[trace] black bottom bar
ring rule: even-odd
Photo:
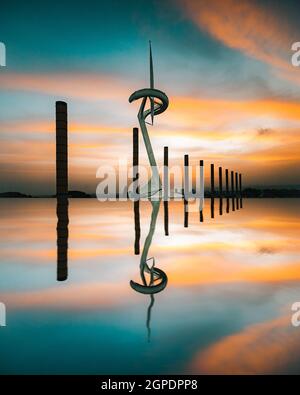
[[[294,384],[298,384],[298,376],[268,376],[264,375],[256,376],[224,376],[176,375],[161,375],[157,376],[133,375],[126,376],[122,375],[106,376],[101,375],[95,376],[66,376],[62,375],[58,376],[14,376],[0,376],[0,385],[6,389],[5,393],[12,393],[15,391],[22,393],[40,394],[47,387],[47,393],[53,394],[60,393],[65,390],[68,393],[80,393],[85,394],[106,392],[115,393],[136,393],[142,391],[148,392],[160,390],[167,391],[180,391],[182,392],[191,391],[195,393],[202,393],[205,385],[209,385],[210,391],[214,389],[220,389],[223,394],[227,389],[229,393],[243,394],[247,387],[247,392],[255,389],[264,390],[270,393],[273,389],[286,391],[287,385]]]

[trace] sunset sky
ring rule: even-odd
[[[148,39],[152,40],[154,61],[155,87],[164,91],[169,97],[170,105],[166,112],[156,118],[154,126],[149,128],[157,158],[161,165],[164,144],[169,146],[170,165],[182,164],[184,154],[189,152],[191,164],[205,159],[207,177],[210,163],[243,172],[245,186],[300,186],[300,68],[291,65],[292,43],[300,40],[300,29],[299,25],[300,5],[298,1],[170,0],[69,1],[19,2],[13,0],[1,6],[0,21],[0,41],[6,44],[7,66],[0,69],[0,191],[20,191],[26,193],[55,193],[55,100],[66,100],[69,108],[69,188],[94,192],[98,183],[96,172],[100,165],[116,165],[119,159],[131,159],[132,127],[138,126],[136,115],[138,104],[129,104],[128,98],[133,91],[149,86]]]

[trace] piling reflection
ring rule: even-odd
[[[140,253],[140,202],[141,201],[138,200],[134,201],[134,218],[135,234],[134,251],[135,255],[139,255]]]
[[[65,281],[68,277],[68,226],[69,222],[68,211],[68,199],[66,195],[61,197],[57,197],[57,220],[58,218],[57,225],[57,281]]]
[[[165,202],[164,200],[164,225],[165,235],[168,236],[169,234],[169,203],[167,199]]]
[[[204,209],[200,210],[200,222],[204,222],[203,210]]]
[[[223,214],[223,200],[220,196],[219,203],[219,215],[222,216]]]
[[[242,197],[237,198],[233,197],[231,198],[232,204],[232,212],[243,208],[243,201]],[[210,208],[211,218],[214,219],[215,217],[215,206],[214,208],[215,203],[215,199],[211,197],[210,202]],[[223,198],[219,198],[219,215],[222,216],[223,214]],[[226,198],[226,213],[228,214],[230,211],[230,198]],[[203,210],[200,210],[200,222],[204,222],[203,214]]]
[[[239,202],[240,200],[238,196],[236,198],[236,209],[239,210]]]
[[[214,219],[214,197],[211,197],[210,207],[211,209],[211,218]]]
[[[189,215],[188,217],[189,211],[187,210],[189,210],[188,206],[188,202],[185,198],[184,201],[184,227],[187,228],[188,228],[188,223]]]

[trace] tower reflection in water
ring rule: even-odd
[[[139,268],[140,268],[140,273],[141,283],[136,282],[132,280],[130,282],[130,286],[137,292],[151,296],[150,297],[150,303],[147,310],[147,318],[146,325],[148,332],[148,341],[150,341],[151,327],[151,311],[154,304],[155,300],[154,294],[158,293],[164,290],[167,285],[168,279],[166,273],[162,270],[155,266],[155,258],[153,257],[148,258],[149,251],[152,241],[156,226],[160,205],[160,200],[151,200],[152,210],[149,231],[144,244],[141,256]]]

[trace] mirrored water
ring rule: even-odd
[[[131,280],[141,285],[140,260],[149,230],[152,209],[151,202],[141,202],[135,216],[133,202],[113,202],[101,203],[94,199],[71,199],[67,202],[58,202],[54,199],[1,199],[0,250],[0,301],[5,303],[7,311],[7,327],[0,327],[0,373],[29,374],[143,374],[220,373],[294,373],[300,371],[300,327],[291,326],[292,304],[300,299],[299,199],[243,199],[243,208],[232,210],[224,198],[221,207],[217,198],[213,205],[206,199],[203,213],[191,212],[185,215],[183,202],[169,202],[167,218],[165,206],[161,203],[147,257],[155,259],[155,267],[167,275],[167,283],[155,294],[137,292],[130,284]],[[153,281],[161,285],[162,277]],[[140,225],[140,237],[135,231]]]

